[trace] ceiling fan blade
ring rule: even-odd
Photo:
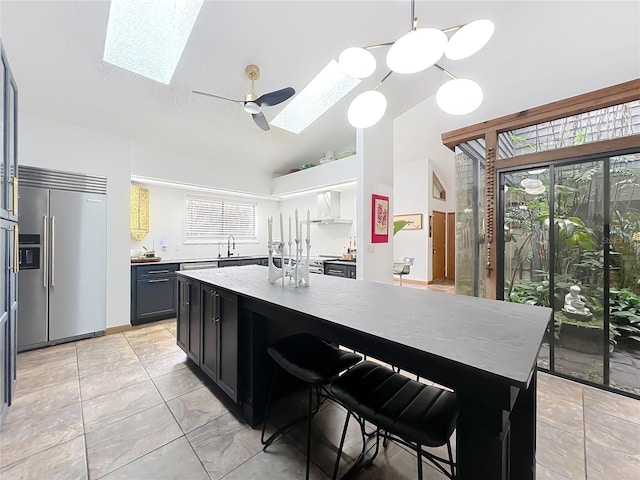
[[[269,131],[270,127],[266,118],[262,112],[256,114],[252,114],[252,116],[256,124],[264,131]]]
[[[295,94],[295,90],[291,87],[287,87],[282,89],[265,94],[253,101],[260,106],[272,106],[276,105],[285,101]]]
[[[192,91],[192,93],[205,96],[216,98],[237,103],[242,106],[244,105],[244,101],[242,100],[236,100],[216,95],[204,92],[196,91]]]

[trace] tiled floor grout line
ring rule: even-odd
[[[82,390],[80,380],[80,362],[78,356],[77,344],[74,342],[74,348],[76,360],[79,403],[83,435],[82,433],[83,441],[84,461],[86,477],[88,479],[90,479],[89,471],[88,452],[88,448],[86,436],[86,428],[84,418],[84,412],[82,396]]]
[[[581,387],[582,410],[583,430],[583,446],[584,464],[585,480],[588,480],[588,467],[587,444],[587,440],[586,419],[585,406],[584,389]]]

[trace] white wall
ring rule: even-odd
[[[231,191],[248,192],[270,196],[272,175],[264,172],[255,172],[240,168],[230,159],[216,157],[215,152],[212,153],[210,158],[198,157],[173,151],[155,148],[136,142],[132,142],[132,156],[131,175],[166,180],[187,184],[214,187]]]
[[[130,142],[124,138],[70,125],[28,116],[21,114],[19,118],[19,134],[18,138],[19,154],[19,164],[24,165],[103,176],[107,177],[107,328],[130,323],[130,308],[129,220],[130,152]],[[77,260],[90,262],[91,258]]]
[[[328,255],[341,255],[346,252],[350,238],[355,240],[356,234],[356,187],[342,191],[340,196],[341,208],[341,218],[354,220],[352,224],[311,224],[310,228],[311,244],[311,256]],[[317,193],[314,193],[285,200],[280,203],[280,207],[283,214],[285,226],[285,239],[288,240],[288,219],[290,215],[293,221],[295,209],[298,209],[300,220],[306,220],[306,213],[308,208],[312,219],[317,217]],[[279,232],[279,225],[274,216],[274,232]],[[303,229],[303,238],[307,231]],[[279,239],[279,233],[275,239]]]
[[[431,281],[431,240],[428,236],[428,222],[433,210],[448,212],[454,211],[454,192],[455,164],[453,151],[442,145],[441,136],[443,129],[444,113],[437,107],[434,97],[430,97],[394,120],[394,157],[395,167],[394,186],[395,214],[412,213],[423,213],[423,230],[415,231],[400,231],[394,239],[394,259],[399,260],[406,256],[416,257],[408,279],[421,281]],[[436,173],[447,193],[447,200],[434,199],[432,195],[432,172]],[[406,253],[413,250],[416,254]]]
[[[393,160],[394,151],[393,146],[393,121],[386,116],[374,126],[364,130],[356,129],[356,142],[358,153],[362,158],[362,173],[358,176],[357,195],[357,217],[358,247],[357,278],[369,281],[384,283],[393,283],[393,277],[392,269],[393,263],[393,227],[392,223],[394,167]],[[389,197],[389,232],[388,243],[371,243],[372,209],[372,197],[373,193]]]
[[[394,261],[401,261],[405,257],[414,257],[414,264],[406,278],[414,280],[425,281],[429,278],[427,272],[430,256],[428,248],[428,241],[429,191],[427,187],[429,183],[428,166],[426,160],[418,160],[407,163],[396,164],[394,174],[394,215],[411,214],[423,214],[423,228],[419,230],[401,230],[394,237]]]
[[[277,214],[279,206],[277,201],[259,200],[248,198],[235,197],[178,188],[139,184],[145,188],[149,189],[149,234],[141,241],[137,241],[131,238],[130,249],[137,251],[143,250],[143,245],[149,249],[155,245],[155,254],[167,260],[174,259],[178,260],[197,259],[212,259],[218,256],[218,243],[212,244],[184,244],[184,207],[185,195],[189,194],[193,195],[243,201],[256,203],[257,232],[258,240],[252,242],[236,240],[236,247],[235,252],[240,255],[267,255],[267,237],[266,218]],[[220,249],[221,256],[226,256],[227,250],[227,244],[225,240]],[[161,238],[166,238],[167,248],[160,247]]]

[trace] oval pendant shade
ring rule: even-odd
[[[453,60],[457,60],[466,58],[476,53],[486,45],[492,36],[495,28],[492,21],[485,19],[480,19],[465,25],[455,32],[449,40],[448,44],[444,53],[447,58]]]
[[[353,100],[348,109],[348,119],[351,125],[357,128],[367,128],[377,123],[382,117],[386,111],[387,103],[386,97],[380,91],[370,90],[359,95]]]
[[[447,113],[454,115],[464,115],[472,112],[480,106],[483,100],[483,92],[479,85],[473,80],[459,78],[450,80],[442,85],[438,90],[436,94],[436,101],[439,107]]]
[[[411,74],[422,71],[436,63],[443,56],[447,43],[447,37],[445,33],[439,30],[432,28],[418,28],[407,33],[392,45],[387,54],[386,59],[387,66],[396,73]]]
[[[370,76],[376,69],[376,61],[372,53],[364,48],[358,47],[352,47],[344,50],[340,55],[338,59],[339,65],[346,74],[356,78],[365,78]]]

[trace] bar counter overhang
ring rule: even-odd
[[[536,359],[553,310],[546,308],[362,281],[350,281],[328,276],[313,276],[309,287],[296,288],[291,282],[270,284],[267,280],[267,269],[258,265],[182,272],[178,274],[238,295],[239,318],[238,339],[238,398],[250,423],[256,427],[262,421],[272,366],[266,353],[266,345],[281,336],[305,331],[353,349],[453,389],[458,395],[460,410],[456,433],[458,479],[535,480],[536,410]]]

